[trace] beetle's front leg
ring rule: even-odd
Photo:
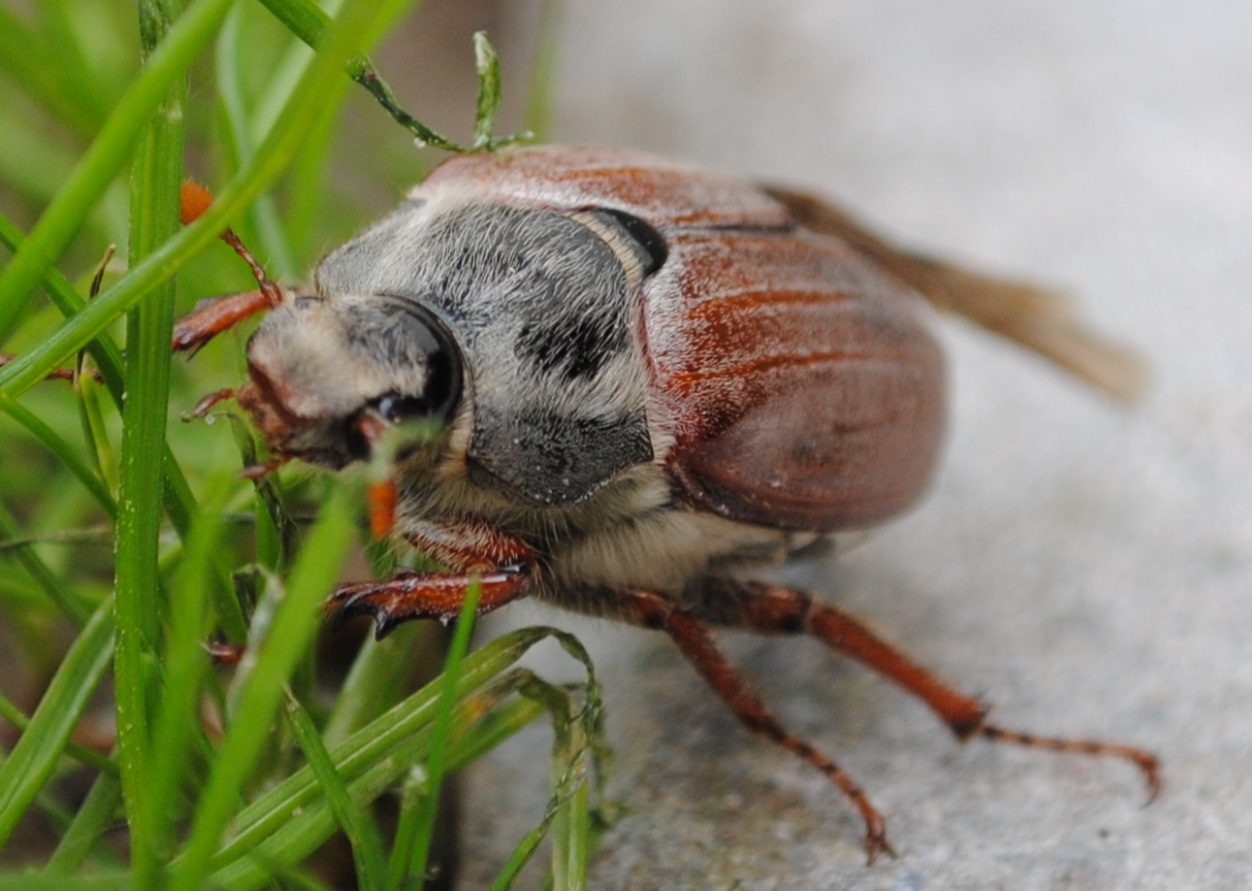
[[[478,615],[488,612],[531,592],[536,562],[534,553],[523,540],[484,520],[462,519],[439,522],[422,520],[404,523],[403,536],[413,548],[447,566],[447,572],[421,571],[402,572],[385,581],[357,583],[339,587],[325,604],[337,627],[357,615],[370,615],[376,623],[376,637],[382,638],[402,622],[417,619],[452,620],[459,615],[471,585],[479,585]]]

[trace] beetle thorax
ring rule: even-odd
[[[626,469],[651,461],[653,450],[645,411],[647,372],[638,332],[640,317],[638,293],[649,252],[613,215],[594,211],[565,213],[486,203],[461,193],[410,203],[325,258],[315,274],[318,292],[337,302],[339,293],[386,294],[446,319],[464,357],[467,380],[472,377],[472,429],[465,447],[469,470],[484,487],[531,504],[562,505],[582,503]]]

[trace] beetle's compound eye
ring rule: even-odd
[[[387,391],[368,402],[380,417],[392,425],[414,420],[429,420],[443,423],[449,421],[460,401],[462,390],[462,358],[454,339],[441,320],[423,306],[411,301],[389,299],[385,305],[393,321],[386,331],[387,338],[399,338],[404,341],[402,348],[397,345],[382,348],[382,352],[404,367],[421,369],[424,373],[408,382],[415,387],[403,385]],[[421,392],[413,392],[419,385]]]
[[[420,305],[405,301],[388,301],[387,306],[394,323],[387,329],[387,335],[405,340],[404,358],[399,364],[424,371],[410,379],[409,384],[421,387],[421,393],[409,391],[407,386],[391,389],[365,403],[377,416],[389,424],[396,425],[411,421],[432,421],[442,425],[450,420],[460,401],[462,386],[462,366],[461,355],[450,333],[441,321]],[[398,352],[393,348],[383,348],[382,353],[394,356]]]
[[[454,399],[445,399],[446,410],[424,397],[405,396],[397,393],[388,393],[374,401],[373,405],[379,416],[393,425],[408,421],[430,419],[444,421],[451,415],[451,408],[455,403]]]
[[[423,395],[420,401],[426,416],[445,422],[449,420],[456,408],[461,396],[461,363],[459,351],[442,336],[444,332],[435,328],[432,333],[439,344],[438,349],[429,354],[429,369]],[[405,406],[400,405],[396,408],[403,413]]]
[[[388,393],[377,399],[375,407],[379,415],[384,419],[393,424],[424,416],[427,412],[426,401],[419,397],[402,396],[395,393]]]

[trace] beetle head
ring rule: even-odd
[[[378,444],[395,428],[406,430],[393,445],[400,458],[435,440],[462,401],[463,363],[456,341],[441,320],[414,300],[376,295],[336,295],[334,300],[295,294],[273,309],[249,341],[247,352],[249,379],[237,392],[238,401],[251,415],[273,453],[332,468],[370,458]]]

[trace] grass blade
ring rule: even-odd
[[[104,292],[32,350],[0,370],[0,389],[19,395],[98,336],[111,322],[134,305],[160,283],[172,277],[189,259],[218,238],[219,233],[287,167],[309,133],[315,129],[325,113],[321,97],[334,87],[345,48],[318,55],[301,80],[281,118],[254,156],[217,196],[213,204],[194,223],[186,227],[130,271],[128,275]],[[369,22],[364,21],[376,3],[356,3],[346,9],[352,18],[363,21],[352,28],[336,29],[351,37],[359,34]],[[4,301],[9,300],[5,277],[13,271],[17,256],[0,278],[0,332],[4,324]],[[45,235],[36,243],[37,227],[23,246],[31,253],[46,250],[49,237]],[[193,13],[222,0],[203,0],[180,21],[162,49],[170,44],[179,27]],[[331,48],[347,41],[347,37],[336,40]]]
[[[311,718],[288,688],[287,717],[296,738],[308,761],[311,770],[317,778],[331,811],[350,842],[356,867],[357,886],[364,891],[378,891],[384,887],[386,868],[382,842],[377,826],[353,801],[329,754]]]
[[[202,887],[208,867],[247,778],[254,769],[283,696],[284,687],[311,640],[320,616],[319,604],[326,593],[325,580],[333,577],[353,536],[353,514],[341,489],[325,506],[292,572],[286,597],[279,606],[274,625],[281,632],[272,634],[260,649],[254,667],[241,694],[234,719],[221,746],[209,780],[199,800],[185,852],[175,870],[170,887],[190,891]]]
[[[159,621],[164,605],[159,598],[159,547],[163,458],[167,412],[174,284],[167,280],[132,310],[127,324],[126,391],[123,412],[115,569],[115,598],[117,645],[114,662],[118,754],[138,887],[152,887],[162,855],[156,839],[165,818],[151,805],[153,666],[158,664]],[[174,74],[167,83],[165,95],[148,118],[137,147],[131,181],[130,266],[136,265],[179,228],[179,191],[182,183],[186,77]],[[170,34],[176,12],[166,0],[140,0],[140,37],[147,63],[152,63]]]
[[[233,0],[200,0],[183,16],[118,103],[110,117],[62,189],[0,275],[0,341],[6,337],[24,307],[26,299],[68,243],[107,186],[126,163],[149,118],[167,95],[170,85],[185,74],[201,50],[220,25]],[[60,355],[61,360],[91,339]]]
[[[23,427],[53,455],[93,498],[104,513],[111,519],[116,515],[117,506],[112,494],[100,476],[79,457],[78,451],[35,414],[0,391],[0,410],[7,414]]]
[[[113,654],[112,598],[100,606],[73,644],[44,695],[26,730],[0,769],[0,850],[4,846],[22,816],[52,773]]]
[[[474,148],[489,148],[493,143],[493,133],[501,96],[501,82],[500,67],[497,53],[484,32],[478,31],[473,36],[475,60],[479,83],[474,131]]]
[[[330,750],[337,771],[350,786],[368,771],[384,761],[391,760],[395,750],[414,738],[433,721],[441,686],[437,681],[429,684]],[[241,812],[234,822],[232,838],[215,856],[214,866],[222,867],[245,856],[293,820],[296,814],[307,811],[316,797],[317,783],[310,770],[305,768],[294,773]],[[459,701],[475,695],[512,666],[536,643],[561,633],[548,628],[534,627],[520,630],[493,641],[465,658],[455,692]],[[401,766],[391,779],[400,776],[407,767]]]
[[[478,584],[472,584],[464,601],[446,660],[432,738],[432,755],[424,766],[425,780],[425,794],[411,824],[411,832],[398,830],[387,875],[387,888],[391,891],[410,886],[420,891],[424,887],[431,842],[438,813],[440,791],[444,774],[448,744],[451,735],[453,711],[457,701],[456,690],[474,624],[481,588]],[[400,830],[410,830],[408,822],[402,818]]]
[[[116,775],[102,774],[96,781],[45,867],[44,877],[65,877],[70,875],[84,862],[99,839],[115,821],[117,811],[122,802],[120,779]]]
[[[75,83],[71,73],[76,66],[62,64],[61,52],[52,52],[47,43],[30,30],[7,7],[0,7],[0,68],[18,77],[21,87],[43,107],[53,112],[59,120],[83,136],[90,136],[101,122],[99,97],[89,96],[81,89],[83,83]]]

